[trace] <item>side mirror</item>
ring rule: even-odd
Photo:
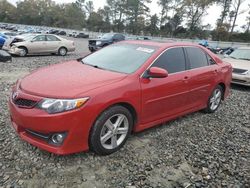
[[[163,78],[168,77],[168,72],[164,69],[157,67],[151,67],[147,72],[147,77],[150,78]]]

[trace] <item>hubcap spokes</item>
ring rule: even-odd
[[[66,51],[65,49],[61,49],[60,53],[61,51],[61,55],[65,55]]]
[[[105,122],[103,127],[101,131],[100,140],[103,147],[107,149],[113,149],[117,147],[123,142],[126,137],[128,133],[129,128],[129,124],[128,120],[126,116],[122,114],[116,114],[111,117]]]
[[[221,93],[220,89],[216,89],[213,93],[212,97],[210,99],[210,106],[211,110],[213,110],[217,109],[220,103],[221,99]]]

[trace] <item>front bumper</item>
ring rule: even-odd
[[[249,75],[235,74],[233,72],[232,77],[232,83],[246,86],[250,86],[250,77]]]
[[[9,48],[8,52],[11,54],[16,55],[20,55],[20,53],[21,49],[17,48],[12,48],[14,47],[10,48]]]
[[[75,110],[70,111],[56,114],[49,114],[43,110],[35,108],[21,108],[17,106],[13,103],[12,99],[10,97],[9,102],[9,106],[10,116],[12,124],[18,135],[24,140],[35,146],[47,151],[57,154],[61,155],[79,152],[88,150],[88,139],[89,133],[92,123],[91,117],[86,114],[82,108]],[[40,137],[30,133],[32,131],[38,133],[42,135],[50,135],[54,133],[59,133],[63,132],[68,134],[63,142],[62,145],[58,145],[51,144],[48,140],[40,138]],[[21,97],[29,97],[31,96],[21,93]]]
[[[96,51],[102,48],[101,46],[92,45],[88,45],[89,50],[92,52],[92,51]]]

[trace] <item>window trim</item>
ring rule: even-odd
[[[35,36],[32,40],[34,42],[46,42],[47,40],[47,38],[45,34],[43,34]],[[44,36],[45,40],[40,41],[34,40],[36,38],[41,36]]]
[[[219,66],[218,65],[214,59],[214,58],[209,55],[206,51],[199,47],[195,46],[183,46],[186,56],[187,61],[186,59],[188,65],[188,69],[186,69],[190,71],[193,70],[200,69],[202,68],[211,66],[215,65]],[[204,66],[191,69],[189,57],[188,59],[188,55],[186,49],[187,47],[192,48],[196,48],[200,49],[203,53],[205,53],[207,61],[207,66]],[[210,64],[207,57],[208,56],[216,63],[214,64]]]
[[[184,56],[185,62],[185,70],[183,71],[173,73],[169,73],[169,75],[172,75],[184,72],[190,70],[186,68],[188,68],[187,59],[186,52],[184,48],[186,46],[173,46],[175,47],[170,47],[162,51],[153,61],[145,70],[141,75],[140,78],[143,78],[146,73],[146,71],[148,71],[151,66],[152,68],[152,66],[155,62],[155,61],[159,59],[160,56],[168,50],[178,48],[182,48]]]

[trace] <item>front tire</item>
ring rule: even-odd
[[[65,56],[67,53],[67,49],[65,47],[61,47],[60,49],[59,47],[58,54],[61,56]]]
[[[124,145],[130,134],[133,126],[133,118],[131,114],[128,109],[122,106],[113,106],[104,111],[97,119],[94,124],[91,130],[89,142],[90,148],[91,150],[100,155],[107,155],[115,152],[118,150]]]
[[[19,55],[21,57],[25,57],[26,56],[28,52],[27,48],[23,47],[19,47],[20,50]]]
[[[214,113],[219,107],[221,103],[224,92],[222,87],[219,85],[217,85],[215,89],[213,91],[211,95],[208,100],[206,110],[205,108],[205,112],[210,113]]]

